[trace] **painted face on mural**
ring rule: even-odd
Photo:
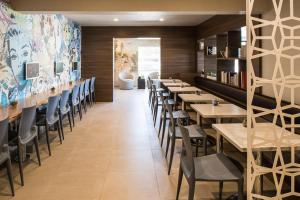
[[[7,33],[8,53],[8,64],[11,69],[14,76],[17,82],[20,83],[20,81],[24,80],[24,67],[25,63],[30,62],[31,60],[32,51],[30,43],[30,41],[23,32],[19,29],[15,27],[11,27]]]

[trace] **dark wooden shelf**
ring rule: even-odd
[[[217,60],[237,60],[235,59],[240,60],[246,60],[246,58],[230,57],[227,58],[219,57],[218,56]]]

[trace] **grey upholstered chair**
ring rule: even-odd
[[[89,103],[90,107],[92,105],[92,101],[90,91],[90,81],[91,83],[90,79],[86,79],[85,81],[84,88],[85,104]]]
[[[124,71],[123,71],[119,73],[119,77],[117,78],[119,78],[118,83],[120,89],[125,90],[132,90],[134,87],[134,75],[128,72]]]
[[[82,82],[80,85],[79,90],[79,100],[82,108],[82,105],[86,114],[87,111],[86,103],[85,92],[84,88],[85,82]]]
[[[183,144],[180,161],[179,174],[177,189],[176,200],[178,200],[182,181],[183,174],[187,180],[189,187],[189,193],[188,200],[193,200],[194,198],[195,185],[196,181],[212,181],[219,182],[220,189],[219,194],[219,199],[223,199],[222,198],[223,181],[230,182],[236,182],[238,186],[238,199],[243,200],[243,185],[244,181],[243,176],[243,169],[241,165],[236,161],[230,158],[222,153],[215,154],[199,157],[193,157],[192,145],[191,144],[189,134],[187,129],[180,126],[183,140]]]
[[[75,126],[75,122],[74,117],[75,119],[76,107],[79,114],[80,120],[82,119],[82,110],[80,101],[79,96],[79,86],[77,85],[73,88],[70,101],[71,109],[72,118],[73,122],[73,126]]]
[[[14,196],[14,187],[12,174],[11,163],[10,155],[8,145],[8,120],[7,118],[0,121],[0,165],[4,164],[5,163],[7,171],[7,173],[10,185],[12,196]]]
[[[72,126],[71,115],[71,111],[70,106],[68,102],[70,93],[69,90],[64,90],[61,95],[59,106],[59,115],[61,126],[61,130],[63,134],[63,119],[66,115],[68,118],[68,119],[71,132],[72,130]]]
[[[90,91],[92,103],[95,103],[96,102],[95,89],[95,85],[96,77],[92,77],[91,80],[90,87]]]
[[[46,132],[46,139],[48,147],[49,156],[51,156],[51,151],[49,137],[49,127],[52,126],[56,126],[57,128],[58,134],[60,141],[61,145],[62,143],[62,139],[61,124],[59,118],[58,108],[60,96],[52,96],[48,98],[48,103],[47,108],[46,115],[42,115],[37,117],[39,118],[37,121],[38,131],[40,135],[40,126],[45,126]]]
[[[14,140],[10,142],[10,146],[17,146],[18,152],[18,158],[19,168],[21,180],[21,185],[24,186],[24,185],[23,164],[25,152],[26,152],[26,145],[33,141],[35,148],[38,160],[39,166],[41,165],[38,142],[38,134],[36,124],[35,125],[36,119],[36,106],[32,106],[32,107],[23,108],[21,117],[18,129],[17,137],[17,141]],[[10,132],[9,134],[15,134],[14,132]]]

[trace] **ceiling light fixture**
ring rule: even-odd
[[[159,21],[162,22],[164,21],[164,18],[160,18]]]
[[[118,22],[120,20],[118,18],[114,18],[113,20],[114,22]]]

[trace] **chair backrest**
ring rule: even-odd
[[[69,90],[64,90],[61,95],[59,107],[62,112],[65,111],[68,107],[68,102],[70,93]]]
[[[151,82],[152,82],[149,76],[148,75],[147,84],[148,89],[152,90],[150,89],[152,89],[151,86]]]
[[[169,129],[173,134],[172,135],[174,139],[175,137],[175,122],[173,115],[173,110],[172,106],[168,103],[168,99],[166,99],[163,101],[164,107],[169,114],[170,119],[169,122]],[[163,98],[162,96],[162,92],[161,94],[161,98]]]
[[[48,98],[48,103],[46,115],[46,120],[49,122],[53,121],[55,119],[58,106],[59,102],[59,98],[61,97],[58,96],[52,96]]]
[[[84,83],[86,82],[82,82],[80,85],[79,94],[80,100],[83,100],[84,96]]]
[[[189,179],[195,179],[195,171],[193,155],[192,147],[190,139],[188,130],[182,126],[180,126],[181,131],[182,135],[182,141],[183,139],[182,147],[181,158],[180,163],[182,167],[184,173],[188,178]]]
[[[24,108],[22,109],[22,113],[21,117],[18,132],[18,136],[22,139],[20,140],[27,138],[32,134],[31,130],[34,125],[35,125],[36,113],[36,106],[34,105],[35,106]]]
[[[90,89],[89,91],[90,87],[90,79],[86,79],[84,85],[84,90],[85,92],[84,93],[86,96],[90,94]]]
[[[0,154],[2,153],[4,149],[3,147],[6,145],[8,145],[8,118],[5,118],[7,119],[2,119],[4,120],[0,121]]]
[[[90,88],[91,92],[94,92],[95,90],[95,79],[97,78],[93,77],[92,76],[91,81]]]
[[[72,104],[73,104],[77,102],[79,95],[79,86],[78,85],[74,86],[74,87],[72,91],[72,98],[71,96]]]

